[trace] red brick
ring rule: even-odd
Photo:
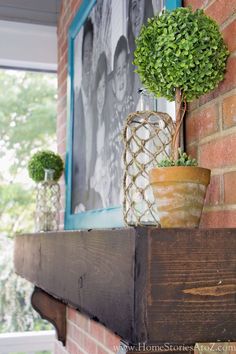
[[[108,350],[107,352],[103,347],[98,346],[97,349],[97,353],[95,354],[108,354]]]
[[[62,61],[58,61],[58,79],[59,77],[58,81],[59,81],[61,73],[63,73],[63,71],[66,71],[66,74],[64,74],[67,80],[67,62],[66,60],[66,64],[61,62]]]
[[[92,353],[96,354],[97,350],[97,346],[96,342],[93,341],[90,337],[86,336],[84,338],[84,342],[82,348],[86,350],[85,351],[89,354]]]
[[[236,50],[236,19],[228,25],[223,31],[222,34],[226,44],[230,52],[232,52]]]
[[[187,145],[186,153],[191,157],[197,159],[198,157],[198,148],[196,144],[188,146]]]
[[[200,228],[229,228],[236,227],[236,210],[226,211],[228,210],[224,210],[220,211],[217,211],[203,212],[201,219]]]
[[[188,7],[188,6],[192,8],[193,10],[197,10],[195,9],[203,7],[205,1],[203,0],[184,0],[183,4],[185,4],[182,6],[187,7]]]
[[[62,112],[65,108],[67,104],[67,97],[66,95],[64,96],[60,96],[62,97],[58,98],[58,102],[57,107],[58,112]]]
[[[74,340],[76,340],[82,342],[83,340],[83,335],[80,331],[78,327],[72,322],[71,321],[67,321],[67,336]]]
[[[206,10],[206,14],[213,18],[214,19],[220,24],[221,24],[226,21],[229,17],[235,13],[236,13],[236,1],[234,0],[215,0]]]
[[[61,55],[62,55],[67,52],[68,48],[67,36],[64,41],[60,43],[60,45]]]
[[[205,201],[205,205],[214,206],[221,204],[221,176],[217,175],[213,176],[211,176],[211,179],[210,184],[207,189],[206,199]]]
[[[90,324],[90,330],[89,332],[91,336],[95,338],[101,343],[105,343],[105,327],[98,323],[94,321],[91,321]]]
[[[75,342],[69,339],[68,338],[66,345],[66,347],[69,353],[72,354],[84,354],[78,347]]]
[[[82,1],[83,0],[72,0],[72,4],[71,5],[72,9],[76,9],[76,11],[79,7]]]
[[[199,164],[201,167],[212,168],[219,168],[236,164],[236,154],[234,153],[236,150],[236,135],[231,135],[222,137],[215,140],[207,143],[199,147]]]
[[[72,307],[67,307],[67,319],[68,319],[73,322],[75,323],[76,319],[76,310],[71,308]]]
[[[69,14],[65,22],[64,23],[65,28],[66,32],[68,32],[74,17],[74,11],[72,10],[70,10]]]
[[[194,100],[194,101],[187,103],[187,114],[193,111],[198,108],[198,100]]]
[[[67,49],[64,53],[59,59],[58,66],[59,64],[62,68],[66,66],[64,65],[67,65],[68,59],[68,51]]]
[[[66,123],[62,125],[59,127],[58,125],[57,134],[57,139],[58,143],[59,143],[65,139],[66,139],[66,131],[67,125]]]
[[[63,68],[63,70],[59,72],[58,73],[58,86],[60,87],[67,79],[67,68]]]
[[[67,107],[63,107],[65,108],[60,112],[58,112],[57,117],[57,126],[58,128],[63,125],[66,124],[67,118]]]
[[[59,143],[58,144],[57,149],[59,154],[61,155],[65,154],[66,150],[66,139],[64,140]]]
[[[77,11],[78,10],[81,3],[81,0],[77,1],[79,0],[72,0],[72,5],[71,3],[72,11],[73,15],[75,15]]]
[[[236,86],[236,57],[230,57],[228,60],[227,64],[225,77],[223,81],[219,84],[217,88],[211,92],[207,94],[202,96],[199,100],[199,104],[202,105],[211,100],[232,89]]]
[[[233,95],[228,97],[226,97],[223,101],[223,122],[224,128],[232,127],[232,126],[236,125],[236,94]]]
[[[60,86],[59,88],[58,86],[58,95],[59,97],[63,96],[67,94],[67,80],[65,80]]]
[[[67,21],[69,16],[70,16],[71,12],[71,6],[70,1],[66,0],[66,6],[64,7],[63,16],[63,27],[65,23]]]
[[[218,107],[215,105],[213,105],[199,111],[194,112],[194,115],[186,120],[186,136],[187,144],[197,141],[206,136],[210,135],[218,130]]]
[[[86,334],[79,329],[80,328],[72,324],[71,326],[71,322],[67,321],[67,329],[68,327],[67,334],[67,338],[69,338],[74,341],[77,345],[78,347],[82,347],[83,348],[87,346],[88,339]]]
[[[232,171],[234,172],[229,172],[224,174],[224,200],[225,204],[236,204],[236,171]]]
[[[58,38],[58,46],[59,48],[62,44],[63,43],[67,40],[67,35],[65,29],[63,25],[63,19],[62,17],[57,28]]]
[[[83,330],[87,332],[89,331],[90,325],[90,320],[87,316],[83,315],[78,311],[76,311],[76,322],[75,320],[76,325],[82,329]]]
[[[105,330],[105,344],[107,348],[111,351],[114,351],[116,354],[118,351],[118,350],[120,343],[120,337],[119,337],[112,332],[107,330]]]

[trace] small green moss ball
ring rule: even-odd
[[[167,11],[161,15],[148,20],[148,24],[142,27],[140,34],[136,41],[137,46],[134,55],[134,63],[137,67],[137,71],[144,86],[158,97],[164,97],[170,100],[174,100],[175,92],[175,88],[180,88],[186,101],[191,101],[214,89],[224,77],[227,58],[229,54],[217,24],[214,20],[204,14],[203,10],[197,10],[194,12],[189,8],[181,8],[181,7],[171,12]]]
[[[28,170],[30,178],[31,178],[36,182],[40,182],[44,180],[45,173],[45,169],[52,169],[55,171],[54,174],[54,180],[57,181],[61,176],[63,172],[64,168],[64,163],[61,157],[57,154],[51,151],[39,151],[33,155],[28,164]]]

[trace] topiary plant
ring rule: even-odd
[[[223,39],[216,22],[212,19],[204,14],[203,10],[197,10],[194,12],[189,8],[179,8],[171,12],[165,11],[160,15],[148,20],[148,24],[142,27],[140,34],[136,41],[137,46],[134,55],[134,63],[137,67],[136,71],[139,75],[144,86],[158,97],[164,97],[171,101],[176,100],[176,131],[173,138],[174,160],[178,160],[179,134],[180,128],[186,109],[186,103],[198,98],[216,87],[221,80],[223,80],[226,67],[226,63],[229,53]],[[181,115],[181,108],[183,102],[184,107]]]
[[[28,168],[29,176],[36,182],[40,182],[44,180],[45,173],[45,169],[50,169],[54,170],[54,178],[53,178],[56,182],[60,178],[63,172],[64,168],[64,163],[61,157],[57,154],[51,151],[39,151],[34,154],[30,160],[28,164]]]

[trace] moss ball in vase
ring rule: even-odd
[[[54,231],[58,230],[59,226],[60,197],[60,187],[57,181],[58,181],[62,174],[64,169],[64,163],[59,155],[51,151],[39,151],[33,155],[29,162],[28,167],[29,175],[36,183],[36,200],[35,223],[35,232],[50,231]]]

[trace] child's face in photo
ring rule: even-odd
[[[114,86],[116,98],[120,101],[124,99],[127,89],[127,55],[126,51],[123,50],[118,56],[117,58],[115,71],[114,82]]]
[[[97,110],[99,114],[100,116],[102,112],[104,107],[105,101],[106,83],[105,74],[104,72],[98,84],[97,91]]]
[[[90,75],[91,71],[92,61],[93,40],[92,34],[90,33],[89,33],[85,36],[84,40],[83,55],[83,75],[85,79],[85,80],[89,80]]]
[[[141,29],[142,23],[143,25],[144,11],[145,1],[143,0],[130,0],[131,2],[131,7],[130,11],[131,11],[130,15],[131,19],[132,29],[134,36],[137,37],[138,36]]]
[[[100,26],[102,14],[103,0],[97,0],[96,6],[95,9],[95,17],[96,25],[99,27]]]

